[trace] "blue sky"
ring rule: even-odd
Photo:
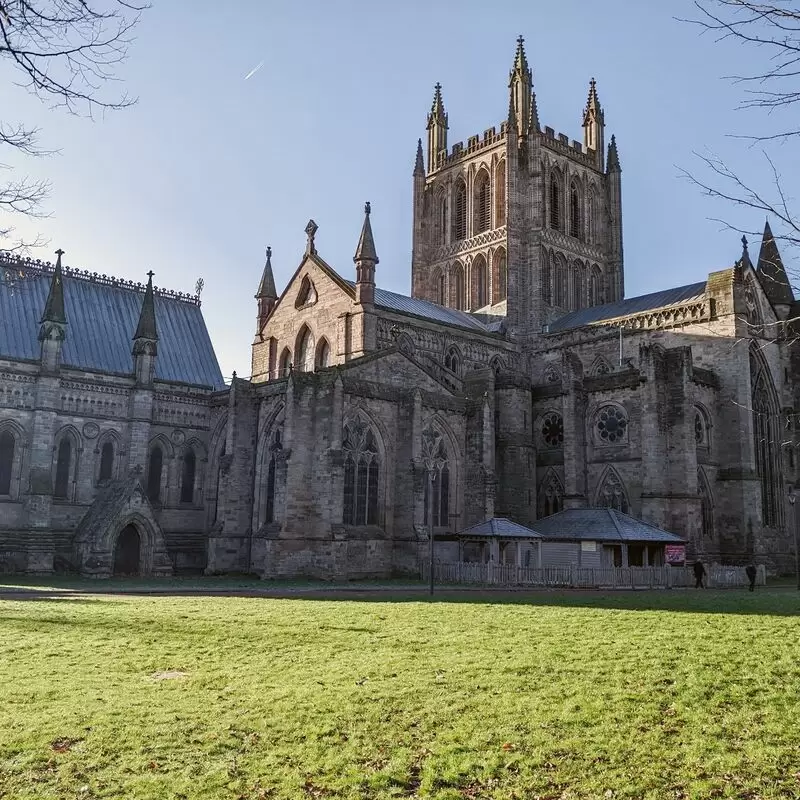
[[[19,172],[51,179],[50,218],[33,224],[17,219],[19,233],[42,232],[52,243],[36,256],[50,258],[50,250],[63,246],[66,264],[138,280],[153,268],[158,285],[191,292],[198,277],[204,278],[203,309],[224,374],[248,375],[256,315],[255,294],[268,244],[272,246],[276,283],[280,292],[302,257],[308,218],[318,222],[317,246],[321,255],[345,276],[351,277],[364,200],[370,200],[378,256],[377,282],[387,289],[410,292],[411,178],[417,138],[423,136],[434,83],[441,80],[453,144],[504,120],[508,105],[507,82],[517,35],[525,35],[542,124],[581,140],[581,116],[590,77],[596,77],[609,135],[616,133],[622,163],[626,294],[631,296],[702,279],[711,271],[730,266],[740,253],[739,236],[708,218],[720,217],[748,228],[763,227],[763,218],[715,203],[679,175],[679,167],[697,168],[692,151],[720,154],[747,177],[768,186],[760,154],[726,135],[774,124],[735,109],[742,91],[722,78],[758,56],[712,38],[672,18],[692,14],[691,2],[561,0],[553,5],[513,0],[387,3],[361,0],[213,3],[203,0],[190,4],[157,0],[141,21],[128,61],[120,73],[139,105],[93,122],[48,110],[20,89],[3,90],[4,120],[40,124],[43,145],[61,150],[51,159],[16,161]],[[800,177],[787,147],[773,149],[788,184]],[[265,65],[246,82],[243,77],[262,60]]]

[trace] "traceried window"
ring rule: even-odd
[[[577,310],[583,308],[584,288],[584,269],[581,261],[577,260],[573,263],[572,274],[573,279],[572,284],[572,299],[571,310]]]
[[[155,445],[150,452],[148,462],[147,489],[148,499],[153,503],[159,502],[161,494],[161,485],[163,462],[163,451],[159,445]]]
[[[463,266],[457,262],[453,266],[451,272],[451,281],[452,303],[453,307],[460,310],[464,310],[466,306],[465,284],[464,271]]]
[[[16,441],[14,436],[9,430],[5,430],[0,433],[0,495],[9,495],[11,492],[11,484],[13,469]]]
[[[473,262],[472,267],[473,295],[474,308],[478,309],[483,307],[488,303],[487,292],[487,266],[486,261],[483,255],[478,255]]]
[[[448,527],[449,523],[449,467],[447,455],[442,436],[430,426],[424,430],[422,436],[422,455],[425,466],[431,468],[430,482],[426,479],[424,494],[424,516],[425,524],[432,524],[434,528]]]
[[[326,368],[330,366],[330,346],[327,340],[323,337],[317,345],[316,366],[318,368]]]
[[[555,230],[561,230],[562,211],[561,206],[561,191],[557,177],[553,176],[550,182],[550,227]]]
[[[570,190],[570,235],[575,238],[582,239],[581,209],[579,189],[574,183]]]
[[[541,291],[543,300],[547,305],[552,305],[552,277],[554,262],[554,256],[552,252],[543,251],[543,269]]]
[[[762,505],[762,521],[766,527],[779,527],[783,521],[781,446],[781,432],[778,420],[779,410],[776,391],[767,364],[756,350],[750,350],[750,367],[754,445],[756,460],[756,469],[759,480]]]
[[[546,477],[540,489],[539,496],[539,514],[540,518],[547,517],[563,510],[563,498],[564,492],[562,484],[557,474],[551,470]]]
[[[98,480],[101,484],[109,481],[113,478],[114,456],[114,446],[111,441],[107,441],[102,445],[101,452]]]
[[[344,481],[344,498],[343,521],[345,525],[379,525],[378,507],[380,468],[380,459],[376,441],[372,430],[364,420],[359,417],[347,423],[345,427],[342,445],[345,460]]]
[[[71,476],[72,446],[71,440],[66,436],[60,441],[57,452],[56,473],[55,480],[54,497],[58,499],[67,499],[69,495],[69,488]]]
[[[482,169],[476,180],[475,186],[474,201],[475,205],[474,212],[474,234],[483,232],[487,230],[491,227],[491,213],[490,182],[488,173]]]
[[[452,238],[456,241],[466,239],[466,217],[467,207],[466,186],[463,180],[459,180],[456,184],[454,191],[453,224]]]
[[[296,349],[297,356],[295,365],[298,370],[309,372],[314,370],[314,337],[310,329],[306,326],[303,327]]]
[[[598,437],[600,442],[606,444],[620,444],[625,442],[627,438],[628,421],[624,411],[619,406],[613,405],[605,405],[597,413],[595,419],[595,424]]]
[[[710,442],[709,425],[705,412],[696,406],[694,420],[694,428],[695,440],[697,447],[707,448]]]
[[[601,304],[601,284],[602,276],[598,266],[594,265],[591,269],[589,283],[589,306],[595,306]]]
[[[559,308],[563,309],[567,309],[567,267],[566,260],[563,255],[559,254],[555,256],[554,290],[554,305]]]
[[[492,258],[493,270],[492,292],[493,294],[492,303],[497,304],[507,299],[507,283],[508,279],[506,251],[499,247],[494,253]]]
[[[550,384],[557,383],[561,381],[561,373],[556,367],[552,365],[548,365],[545,369],[544,374],[544,378],[546,383]]]
[[[610,508],[625,513],[629,511],[629,505],[626,493],[620,477],[613,469],[609,469],[605,474],[597,496],[597,506],[603,508]]]
[[[188,449],[185,453],[182,460],[181,491],[180,503],[192,503],[194,499],[194,494],[196,470],[196,456],[193,449]]]
[[[590,372],[592,376],[600,376],[609,374],[611,372],[611,368],[607,360],[600,355],[595,361]]]
[[[498,228],[506,224],[506,164],[505,160],[501,160],[497,166],[495,172],[495,227]]]
[[[280,358],[279,367],[279,377],[288,377],[292,369],[291,352],[288,348],[284,348]]]
[[[457,348],[451,346],[447,351],[444,358],[445,367],[457,375],[460,375],[461,369],[461,358]]]
[[[446,194],[443,190],[439,195],[437,200],[436,215],[436,237],[438,245],[444,245],[446,241],[447,219],[447,198]]]
[[[564,433],[563,419],[561,415],[555,412],[550,412],[543,418],[541,431],[542,439],[546,447],[552,449],[559,449],[563,447]]]
[[[278,461],[280,457],[282,449],[281,431],[278,429],[273,433],[270,445],[269,459],[267,471],[266,501],[265,512],[265,523],[271,523],[275,521],[275,504],[276,476]]]

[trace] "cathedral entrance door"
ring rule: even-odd
[[[114,556],[114,567],[113,572],[114,576],[130,576],[139,574],[140,556],[140,537],[137,528],[132,524],[125,527],[119,535],[116,544]]]

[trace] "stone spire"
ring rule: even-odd
[[[52,322],[57,323],[66,324],[66,319],[63,289],[62,256],[65,252],[59,248],[56,252],[57,259],[48,294],[43,314],[40,323]]]
[[[587,150],[594,151],[599,168],[603,170],[603,163],[605,146],[604,141],[604,113],[597,94],[596,82],[593,77],[590,82],[590,86],[586,105],[583,114],[584,146]]]
[[[533,93],[532,73],[528,65],[524,47],[524,38],[520,35],[517,40],[517,47],[512,68],[509,75],[510,104],[509,109],[509,124],[513,125],[520,139],[526,137],[534,123],[538,129],[538,113],[535,109],[535,99]]]
[[[355,255],[353,260],[356,266],[356,302],[363,305],[370,305],[374,304],[375,278],[375,267],[379,262],[374,242],[370,219],[371,209],[370,203],[366,202],[364,209],[365,217]]]
[[[148,281],[136,330],[133,339],[134,370],[137,384],[148,387],[152,382],[154,376],[158,337],[157,332],[154,301],[154,293],[152,280],[154,274],[151,269],[148,273]]]
[[[435,86],[434,96],[430,112],[427,119],[428,147],[428,172],[433,171],[436,167],[437,158],[440,152],[447,150],[448,117],[444,107],[441,90],[441,84],[437,82]]]
[[[267,319],[274,307],[277,301],[277,293],[275,287],[273,272],[271,262],[271,247],[266,247],[266,259],[261,279],[256,297],[258,305],[257,336],[261,333]]]
[[[607,172],[621,172],[621,168],[615,137],[613,133],[608,148],[608,155],[606,164],[607,166]]]
[[[425,172],[424,163],[423,151],[421,137],[418,142],[415,165],[413,174],[416,176],[420,175],[424,176]]]
[[[765,225],[758,259],[757,272],[765,293],[773,306],[782,305],[791,305],[794,301],[794,294],[774,237],[767,219]]]
[[[64,299],[62,263],[63,249],[56,250],[57,259],[43,313],[41,318],[38,339],[41,345],[40,357],[43,368],[47,371],[57,371],[60,365],[61,351],[66,335],[66,326],[67,322]]]

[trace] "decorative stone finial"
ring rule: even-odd
[[[744,234],[741,239],[742,244],[743,248],[743,252],[746,253],[748,250],[748,242],[747,238]]]
[[[315,240],[315,236],[318,229],[318,226],[313,219],[310,219],[305,229],[307,237],[306,255],[316,254]]]
[[[370,215],[371,211],[371,205],[369,201],[366,201],[364,208],[364,212],[366,215]]]

